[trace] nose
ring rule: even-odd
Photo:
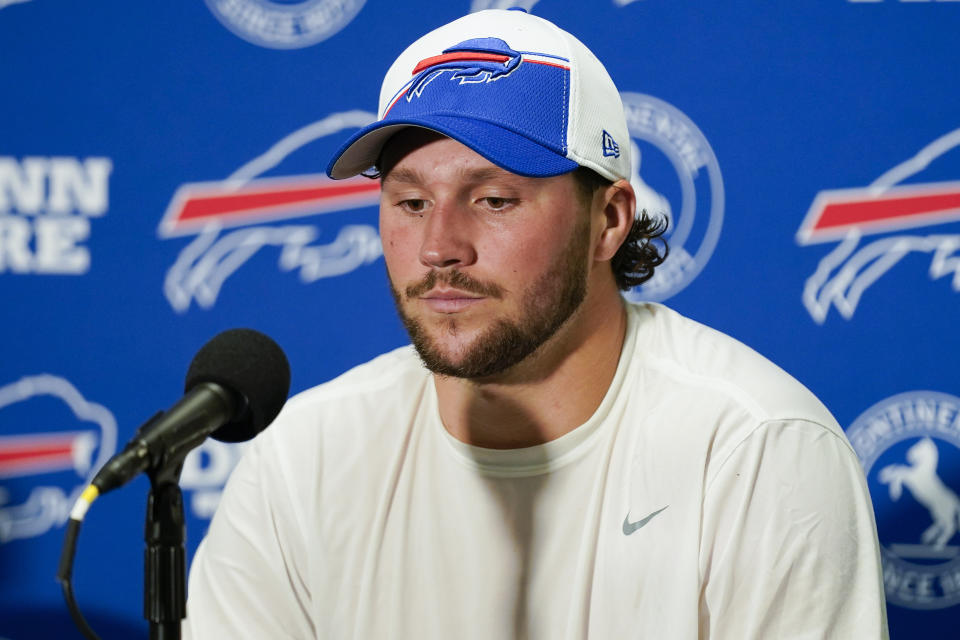
[[[469,217],[462,212],[455,203],[439,203],[427,214],[424,223],[419,257],[422,265],[434,268],[450,268],[468,266],[476,261],[477,256],[471,233]]]

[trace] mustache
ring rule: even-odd
[[[444,284],[465,292],[498,299],[502,297],[504,292],[502,287],[493,283],[482,282],[471,277],[458,270],[445,271],[441,272],[432,270],[419,282],[404,288],[405,295],[409,298],[419,297],[435,288],[439,284]]]

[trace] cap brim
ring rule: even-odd
[[[515,174],[532,177],[546,177],[564,174],[576,169],[579,165],[566,157],[522,135],[488,122],[452,115],[431,115],[427,117],[388,120],[375,122],[357,132],[340,147],[329,164],[326,171],[331,178],[340,179],[351,177],[369,169],[375,165],[383,147],[392,136],[401,130],[410,127],[418,127],[434,131],[456,140],[473,150],[491,162]]]

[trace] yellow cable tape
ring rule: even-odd
[[[82,500],[86,501],[88,504],[93,502],[99,495],[99,491],[97,487],[91,484],[92,485],[87,486],[80,496]]]

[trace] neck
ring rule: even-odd
[[[626,331],[626,308],[616,288],[601,295],[590,295],[559,331],[527,359],[495,378],[480,380],[468,380],[435,375],[434,381],[438,396],[440,416],[446,429],[456,438],[466,443],[486,448],[505,449],[533,446],[559,438],[587,421],[601,403],[615,375]]]

